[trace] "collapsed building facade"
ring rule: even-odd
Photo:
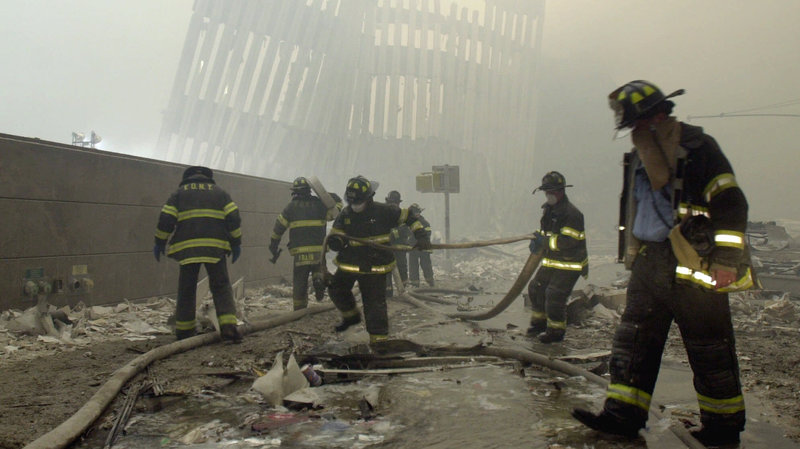
[[[492,198],[499,193],[528,199],[536,112],[536,77],[544,15],[544,0],[487,0],[475,11],[444,0],[278,0],[267,2],[252,0],[230,3],[197,0],[195,5],[157,146],[162,158],[179,163],[201,164],[238,173],[287,180],[302,175],[317,175],[333,192],[343,189],[347,179],[361,173],[387,187],[377,194],[400,189],[407,197],[415,191],[415,176],[440,163],[460,166],[461,194],[453,197],[453,213],[459,234],[500,228],[498,217],[503,217],[504,227],[526,229],[525,217],[497,210]],[[441,212],[440,199],[425,199],[429,214]],[[476,202],[486,207],[468,207]]]

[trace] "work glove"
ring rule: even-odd
[[[432,249],[430,240],[427,238],[419,238],[421,239],[417,239],[417,243],[413,246],[420,251],[430,250]]]
[[[322,271],[316,272],[312,275],[312,283],[316,289],[324,290],[326,288],[331,284],[331,280],[332,276],[331,274],[321,270]]]
[[[233,264],[237,261],[241,254],[241,246],[236,246],[232,247],[232,256],[231,263]]]
[[[272,254],[275,259],[277,259],[277,255],[278,251],[279,242],[280,241],[272,239],[270,244],[269,246],[269,250]]]
[[[538,231],[534,232],[534,236],[531,240],[529,247],[531,253],[537,253],[541,251],[545,246],[547,241],[547,237],[543,234]]]
[[[155,258],[157,262],[160,261],[160,255],[165,254],[165,246],[163,245],[155,244],[153,248],[153,253]]]
[[[333,235],[328,238],[328,248],[336,252],[342,251],[343,249],[347,248],[349,244],[348,240],[341,236],[337,235]]]

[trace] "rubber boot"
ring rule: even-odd
[[[361,322],[361,315],[355,315],[351,317],[343,318],[342,322],[335,326],[335,332],[342,332],[346,330],[350,327]]]
[[[621,436],[629,438],[639,438],[638,432],[644,425],[639,426],[630,422],[624,421],[616,417],[605,411],[595,414],[587,410],[579,408],[575,408],[572,412],[573,417],[591,429],[608,434]]]
[[[536,336],[543,332],[547,329],[545,320],[540,320],[542,321],[536,320],[538,321],[531,321],[530,326],[527,330],[526,334],[531,337]]]
[[[196,329],[184,330],[175,329],[176,340],[181,340],[195,336],[197,334]]]
[[[234,324],[222,324],[220,327],[220,332],[221,338],[224,342],[239,343],[242,341],[243,337],[237,326]]]
[[[550,344],[548,343],[560,342],[564,340],[565,333],[565,329],[559,329],[547,328],[545,332],[540,333],[537,337],[541,343]]]
[[[738,428],[714,427],[703,427],[702,429],[690,432],[692,436],[704,445],[710,447],[735,445],[740,442],[740,432]]]

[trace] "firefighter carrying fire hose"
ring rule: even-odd
[[[565,178],[560,172],[552,171],[543,176],[542,184],[533,191],[543,190],[547,201],[542,205],[543,213],[540,223],[541,229],[535,232],[530,244],[531,253],[544,252],[540,267],[528,288],[532,308],[530,323],[527,334],[538,338],[543,343],[549,343],[563,341],[566,330],[566,302],[579,277],[588,275],[588,264],[583,215],[569,200],[565,192],[566,184]]]
[[[335,215],[331,213],[320,198],[311,194],[311,187],[306,177],[297,177],[291,186],[292,198],[275,221],[271,238],[269,249],[273,256],[273,264],[280,256],[279,243],[284,233],[289,229],[289,239],[288,246],[290,254],[294,257],[293,264],[293,310],[298,310],[306,308],[308,304],[308,278],[312,275],[316,299],[320,301],[324,298],[325,285],[317,281],[321,277],[313,275],[319,271],[322,252],[322,246],[326,233],[326,222],[334,219]],[[336,202],[336,208],[330,210],[334,212],[342,209],[342,203],[339,197],[331,194]]]
[[[380,249],[349,240],[343,235],[366,239],[371,242],[388,245],[392,228],[405,224],[413,231],[417,241],[416,248],[430,249],[430,237],[420,222],[405,209],[373,201],[374,191],[369,180],[361,175],[348,180],[345,193],[346,206],[335,220],[328,239],[328,248],[338,253],[334,261],[338,268],[330,280],[329,293],[333,302],[342,315],[342,322],[335,327],[335,332],[341,332],[362,321],[352,290],[354,284],[358,282],[362,297],[366,329],[370,336],[370,344],[388,339],[389,330],[386,300],[386,276],[395,266],[394,256],[390,250]]]

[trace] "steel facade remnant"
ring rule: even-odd
[[[259,176],[292,178],[301,168],[304,173],[334,173],[342,177],[387,165],[393,168],[381,181],[412,187],[419,166],[442,160],[462,167],[464,180],[481,179],[481,191],[506,190],[527,190],[527,179],[518,171],[531,166],[536,108],[535,84],[544,12],[544,0],[485,0],[480,11],[458,6],[458,0],[288,0],[223,2],[200,0],[196,2],[157,146],[167,160],[204,165]]]

